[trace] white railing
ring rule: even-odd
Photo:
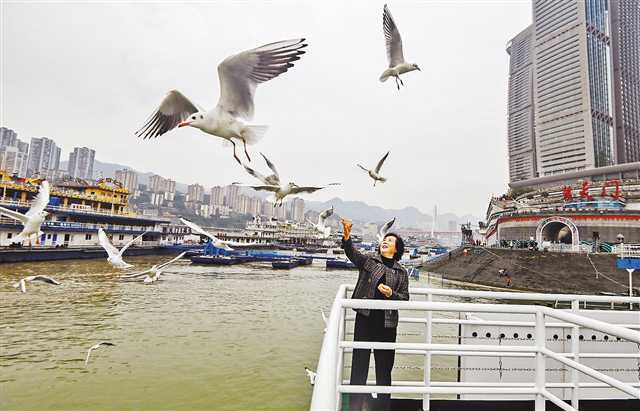
[[[581,327],[615,336],[640,345],[640,323],[615,325],[580,315],[580,303],[619,303],[640,304],[640,297],[524,293],[422,288],[409,289],[412,297],[424,296],[426,301],[393,301],[350,299],[347,294],[354,286],[342,285],[338,291],[331,310],[320,354],[310,410],[314,411],[327,410],[339,410],[341,393],[420,394],[423,400],[423,410],[430,410],[430,395],[437,394],[525,395],[535,400],[535,411],[543,411],[547,400],[567,411],[578,411],[581,388],[616,388],[631,397],[640,399],[639,384],[623,382],[581,363],[579,358],[640,358],[640,353],[581,353],[579,349],[579,336]],[[500,357],[519,356],[535,358],[534,382],[529,383],[482,383],[431,381],[431,359],[433,355]],[[398,354],[424,355],[423,381],[395,381],[392,386],[350,385],[344,381],[344,354],[354,349],[393,349]],[[400,317],[400,323],[425,323],[425,339],[422,343],[345,341],[346,320],[352,320],[353,316],[347,316],[346,311],[351,308],[420,311],[426,312],[426,316],[416,318]],[[434,344],[432,326],[438,324],[522,325],[533,326],[536,332],[529,346],[451,344]],[[535,322],[497,321],[474,319],[432,318],[434,312],[526,314],[535,316]],[[433,302],[434,296],[521,301],[538,301],[571,304],[571,312],[538,305],[443,302]],[[558,353],[546,348],[546,327],[571,327],[571,353]],[[570,382],[566,384],[546,381],[546,359],[557,361],[570,369]],[[549,390],[559,387],[571,389],[571,406]],[[584,374],[599,382],[580,382],[579,375]],[[546,322],[547,317],[558,322]]]
[[[640,258],[640,244],[619,244],[615,246],[615,251],[617,255],[621,258]]]

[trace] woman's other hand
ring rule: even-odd
[[[392,294],[393,291],[392,288],[382,283],[378,285],[378,289],[386,298],[390,298]]]
[[[343,226],[343,239],[345,240],[349,240],[351,231],[353,225],[351,221],[347,219],[341,219],[341,223]]]

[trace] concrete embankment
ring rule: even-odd
[[[458,249],[452,253],[450,258],[446,256],[438,261],[423,264],[423,270],[439,274],[449,279],[500,287],[506,287],[506,278],[499,276],[498,271],[503,268],[512,275],[512,288],[523,290],[559,293],[597,294],[603,292],[622,294],[628,294],[628,274],[626,270],[616,269],[616,255],[606,254],[588,254],[555,253],[525,250],[511,250],[476,247],[468,247],[466,256],[462,249]],[[636,295],[640,284],[640,276],[636,283]]]
[[[101,248],[52,248],[50,249],[8,248],[0,250],[0,263],[28,262],[79,259],[107,258],[106,252]],[[125,256],[159,255],[177,253],[174,249],[167,247],[131,247],[125,252]]]

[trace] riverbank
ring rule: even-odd
[[[609,254],[587,254],[557,253],[523,250],[488,249],[481,247],[468,247],[466,256],[460,249],[452,253],[450,258],[444,258],[439,261],[423,263],[422,270],[432,272],[443,276],[448,279],[497,287],[507,287],[506,277],[500,277],[498,271],[504,268],[511,276],[512,284],[510,288],[526,291],[557,293],[599,294],[603,293],[628,294],[628,272],[616,268],[616,256]],[[637,295],[639,287],[634,287]]]

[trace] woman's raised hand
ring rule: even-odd
[[[347,219],[341,219],[341,223],[343,226],[343,239],[347,241],[350,237],[351,230],[353,225],[351,221]]]

